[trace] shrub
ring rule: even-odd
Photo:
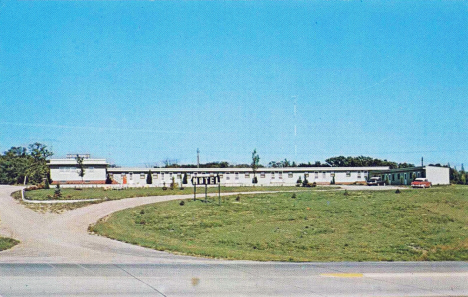
[[[153,183],[152,174],[151,170],[150,169],[147,175],[146,182],[147,184],[151,184]]]
[[[180,201],[179,205],[182,206],[186,205],[185,204],[185,201],[181,200],[183,201]]]
[[[307,179],[308,178],[305,178],[302,184],[303,187],[307,187],[309,183]]]
[[[401,192],[398,188],[395,192],[396,194],[400,194]]]
[[[297,198],[296,193],[293,193],[291,197],[293,199]]]
[[[312,187],[316,187],[317,185],[316,181],[315,183],[314,181],[312,184]]]
[[[237,195],[236,199],[235,200],[239,202],[241,200],[240,195]]]
[[[302,185],[302,179],[300,176],[296,182],[296,186],[298,186]]]
[[[44,189],[50,189],[49,179],[47,178],[45,178],[45,182]]]
[[[254,176],[252,180],[253,185],[254,184],[257,184],[258,182],[258,180],[256,176]]]
[[[109,173],[108,175],[107,173],[105,184],[112,184],[112,180]]]
[[[170,186],[171,190],[175,190],[178,186],[178,183],[175,182],[175,178],[173,177],[172,176],[172,181]]]
[[[350,194],[345,188],[344,195],[345,196],[350,196]]]
[[[58,183],[54,192],[54,198],[58,198],[62,197],[60,186]]]

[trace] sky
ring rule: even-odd
[[[90,153],[92,157],[103,158],[116,165],[145,167],[163,164],[164,159],[176,160],[181,164],[196,163],[197,147],[200,151],[200,162],[227,161],[233,164],[250,163],[252,150],[257,149],[261,164],[287,159],[298,163],[320,161],[335,156],[364,156],[417,164],[439,163],[460,166],[468,161],[468,126],[468,1],[96,1],[18,1],[0,0],[0,152],[37,142],[45,144],[54,151],[54,157],[64,157],[68,153]]]

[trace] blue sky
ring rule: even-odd
[[[123,166],[145,166],[160,163],[167,158],[195,164],[197,147],[200,151],[201,162],[226,161],[233,163],[249,163],[253,148],[257,149],[263,164],[284,159],[302,162],[321,160],[338,155],[364,155],[400,162],[420,163],[421,156],[429,163],[460,164],[468,161],[468,131],[466,121],[468,114],[468,4],[464,1],[152,1],[0,1],[0,151],[38,141],[52,148],[56,157],[78,152],[104,158]],[[294,100],[298,102],[294,117]]]

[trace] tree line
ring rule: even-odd
[[[47,159],[53,155],[53,152],[48,149],[46,145],[37,142],[32,144],[27,147],[12,147],[7,151],[0,155],[0,184],[24,184],[28,183],[33,184],[38,184],[43,182],[43,178],[49,178],[49,169],[47,165]]]

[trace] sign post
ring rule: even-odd
[[[200,176],[192,177],[191,181],[194,187],[194,201],[196,201],[196,189],[197,185],[205,185],[205,198],[204,202],[206,203],[208,202],[207,197],[207,189],[208,185],[218,185],[219,205],[221,205],[221,198],[220,191],[221,193],[220,184],[220,179],[219,174],[216,176]]]

